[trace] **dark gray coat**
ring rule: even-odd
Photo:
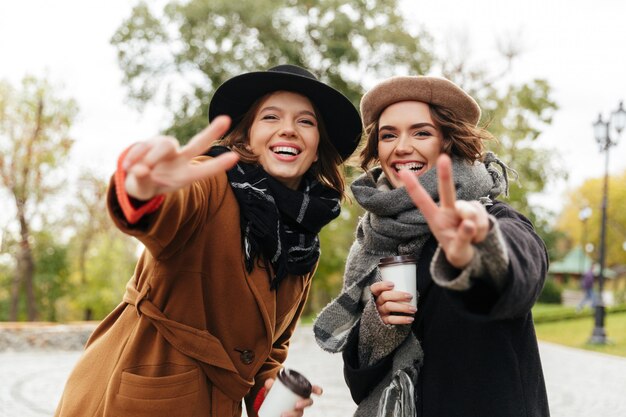
[[[437,244],[433,237],[425,246],[418,265],[418,288],[420,298],[413,330],[424,349],[424,363],[419,373],[416,390],[418,417],[549,417],[548,402],[531,312],[531,308],[542,289],[548,266],[548,258],[544,243],[535,233],[530,221],[502,202],[496,202],[487,211],[496,217],[506,242],[510,260],[505,288],[499,291],[487,281],[475,280],[469,291],[453,291],[437,286],[432,280],[429,269]],[[391,355],[370,368],[359,368],[357,346],[359,326],[355,326],[355,333],[351,335],[349,345],[343,353],[345,378],[355,402],[359,403],[389,370],[391,365]]]

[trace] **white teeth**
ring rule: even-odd
[[[406,163],[398,163],[394,164],[394,166],[397,171],[404,170],[410,170],[417,171],[423,168],[425,164],[421,163],[413,162],[410,162]]]
[[[275,153],[283,153],[291,155],[297,155],[301,152],[296,148],[287,146],[276,146],[278,147],[273,147],[272,150]]]

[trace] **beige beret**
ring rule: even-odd
[[[360,105],[362,119],[365,128],[376,121],[384,109],[392,104],[403,101],[418,101],[432,104],[447,108],[459,118],[474,125],[478,123],[481,112],[480,108],[474,99],[454,83],[444,78],[421,76],[396,76],[381,82],[368,91],[362,98]]]

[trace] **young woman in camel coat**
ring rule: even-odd
[[[360,119],[355,108],[342,94],[315,79],[307,70],[286,64],[266,71],[243,74],[226,82],[215,93],[210,108],[211,125],[180,149],[174,138],[160,137],[134,145],[122,154],[108,193],[108,207],[116,227],[146,245],[128,285],[122,303],[101,323],[88,342],[85,351],[68,380],[55,416],[214,417],[240,416],[244,399],[249,417],[257,415],[253,403],[262,399],[286,357],[290,339],[304,306],[319,257],[319,230],[339,214],[339,203],[344,190],[339,164],[355,150],[360,132]],[[312,400],[301,401],[290,415],[299,416]],[[204,156],[211,143],[226,133],[225,137]],[[313,392],[321,395],[321,388],[314,386]]]

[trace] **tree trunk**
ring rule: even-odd
[[[21,282],[21,274],[19,268],[19,260],[18,262],[18,268],[16,269],[12,284],[11,293],[11,304],[9,316],[9,321],[18,321],[19,305],[19,301]]]
[[[31,248],[27,239],[21,241],[17,261],[15,277],[13,281],[11,293],[11,308],[9,318],[10,321],[18,321],[21,290],[24,289],[26,293],[27,317],[29,321],[35,321],[37,318],[37,313],[36,300],[34,292],[34,262]]]
[[[30,232],[24,211],[24,204],[18,204],[18,216],[20,224],[20,233],[21,239],[19,252],[17,260],[17,275],[16,279],[22,284],[18,286],[18,291],[12,303],[19,303],[19,286],[23,287],[26,293],[27,317],[29,321],[35,321],[37,318],[37,310],[35,293],[34,288],[34,281],[35,265],[32,250],[30,243]]]

